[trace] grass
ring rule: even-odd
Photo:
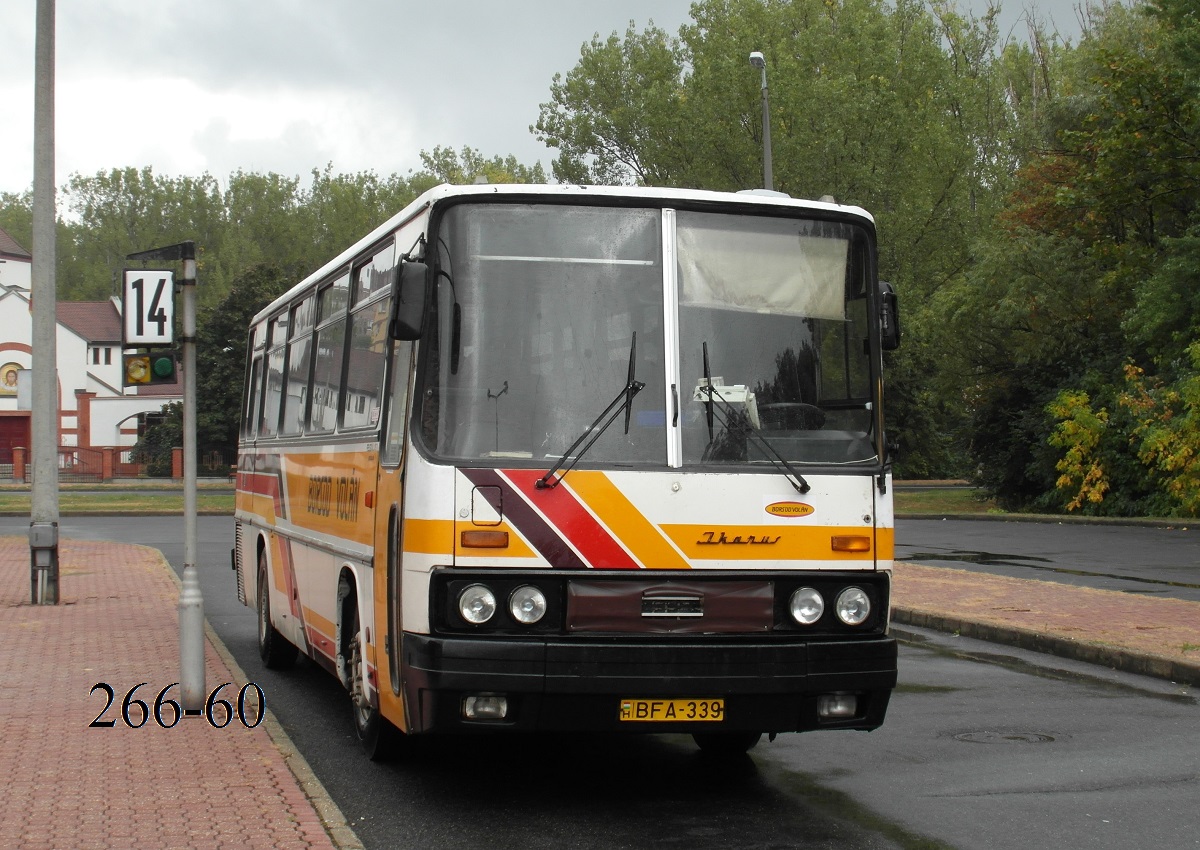
[[[183,514],[183,494],[181,490],[173,491],[148,490],[144,492],[82,492],[60,491],[59,496],[59,507],[62,514],[77,514],[100,513],[109,514],[136,513]],[[200,490],[197,494],[197,512],[208,514],[233,514],[233,491],[212,493]],[[12,515],[29,514],[31,507],[31,497],[29,492],[11,491],[0,493],[0,513]]]
[[[63,485],[59,493],[60,511],[66,514],[141,512],[183,513],[183,493],[178,485],[146,485],[134,491],[120,489],[118,485],[107,491],[88,485]],[[998,512],[993,502],[979,498],[977,491],[970,488],[930,488],[895,489],[895,511],[904,514],[983,514]],[[215,485],[206,483],[199,486],[197,497],[197,510],[203,513],[233,514],[233,495],[229,485]],[[30,510],[30,493],[28,489],[0,489],[0,513],[15,514],[28,514]]]
[[[931,487],[927,488],[897,489],[894,495],[896,513],[910,514],[992,514],[1001,512],[993,500],[981,498],[977,490],[965,487],[953,488]]]

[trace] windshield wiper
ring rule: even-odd
[[[625,434],[629,433],[633,398],[645,387],[645,383],[636,380],[635,371],[636,343],[636,331],[632,336],[627,375],[627,383],[603,411],[567,450],[555,465],[543,476],[534,483],[537,489],[554,488],[600,437],[624,409],[625,415]],[[556,474],[578,448],[578,452],[563,471],[563,475],[556,478]],[[579,448],[586,439],[586,444]]]
[[[703,366],[705,374],[705,382],[700,388],[707,396],[710,437],[710,446],[712,439],[713,399],[721,403],[723,414],[721,424],[727,433],[731,432],[736,418],[740,418],[745,423],[744,430],[748,437],[753,437],[756,445],[763,449],[768,461],[778,469],[782,469],[789,482],[802,495],[810,491],[811,487],[805,479],[761,434],[748,415],[739,411],[713,386],[709,366],[707,346],[706,341],[703,345]]]

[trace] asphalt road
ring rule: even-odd
[[[929,641],[902,647],[899,686],[884,727],[876,732],[785,735],[729,765],[706,761],[686,737],[544,736],[514,739],[427,740],[404,762],[380,765],[365,761],[354,742],[347,697],[333,678],[303,659],[289,672],[265,671],[257,659],[253,612],[237,603],[229,560],[233,522],[227,517],[200,517],[198,559],[207,617],[248,676],[265,690],[268,704],[368,848],[643,848],[924,848],[1061,848],[1200,847],[1200,707],[1194,694],[1166,683],[934,633],[924,633]],[[136,542],[162,549],[178,570],[182,560],[181,518],[66,518],[61,525],[63,536]],[[1024,539],[1040,546],[1026,525],[992,524],[1009,538],[984,548],[1011,554]],[[0,533],[24,533],[27,519],[0,519]],[[922,548],[933,548],[932,538],[921,532]],[[1139,547],[1167,537],[1148,536]]]
[[[1200,522],[1172,528],[1066,522],[1053,523],[922,519],[901,519],[896,526],[896,556],[899,560],[1139,594],[1200,601]]]

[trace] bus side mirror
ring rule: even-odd
[[[886,350],[895,350],[899,348],[900,342],[900,330],[897,299],[892,285],[885,281],[880,281],[880,329],[881,349]]]
[[[394,339],[407,341],[420,339],[425,311],[428,285],[428,267],[425,263],[405,262],[399,266],[399,281],[389,328],[389,336]]]

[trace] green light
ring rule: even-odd
[[[151,369],[155,378],[162,379],[170,378],[174,375],[175,364],[172,357],[164,356],[152,358]]]

